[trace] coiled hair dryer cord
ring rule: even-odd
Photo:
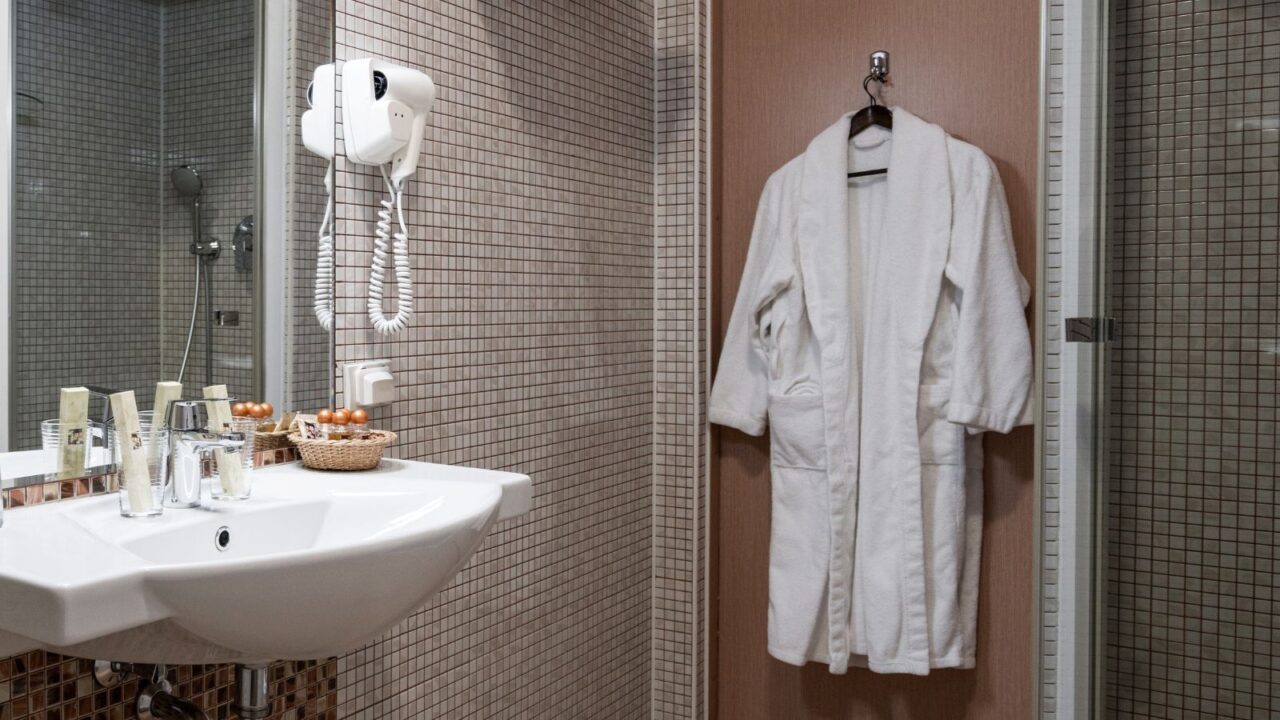
[[[335,259],[333,233],[334,199],[332,190],[333,174],[333,162],[329,163],[325,182],[327,193],[326,207],[319,231],[314,294],[314,314],[322,328],[329,332],[333,330],[334,302],[334,285]]]
[[[367,307],[369,319],[377,332],[384,335],[396,334],[406,327],[412,315],[414,303],[412,274],[408,246],[408,237],[402,204],[403,181],[391,182],[385,166],[380,166],[380,172],[391,198],[380,200],[382,207],[378,212],[378,220],[370,275]],[[396,313],[390,319],[383,311],[384,286],[387,261],[388,241],[391,241],[397,287]],[[394,210],[399,230],[392,235],[392,216]]]

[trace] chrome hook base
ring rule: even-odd
[[[864,91],[868,96],[870,105],[878,105],[879,101],[875,94],[870,91],[869,84],[873,81],[883,85],[889,73],[890,63],[890,57],[888,51],[878,50],[870,54],[870,70],[864,79],[862,85]]]

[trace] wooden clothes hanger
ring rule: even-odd
[[[877,51],[871,54],[871,69],[862,84],[870,103],[851,117],[849,139],[873,126],[878,126],[891,131],[893,126],[893,113],[889,108],[879,103],[876,97],[869,89],[869,83],[873,81],[883,85],[889,71],[889,55],[887,51]],[[848,172],[848,178],[854,178],[884,174],[888,173],[888,168]]]

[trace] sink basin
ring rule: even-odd
[[[525,475],[399,460],[384,460],[379,470],[357,473],[313,472],[293,463],[255,471],[253,499],[236,503],[206,501],[205,509],[167,510],[157,519],[120,518],[117,495],[45,504],[8,513],[0,533],[0,657],[36,647],[80,657],[147,663],[194,664],[319,659],[343,653],[368,643],[420,607],[462,568],[495,522],[529,512],[532,485]]]

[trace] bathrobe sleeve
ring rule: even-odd
[[[1017,266],[1005,196],[997,170],[990,159],[974,148],[966,164],[971,168],[958,179],[953,214],[952,241],[946,272],[948,278],[960,292],[947,420],[967,426],[972,433],[986,431],[1009,432],[1014,426],[1031,423],[1032,349],[1024,310],[1030,298],[1030,289]]]
[[[744,271],[720,356],[718,370],[712,389],[708,409],[709,422],[736,428],[750,435],[760,436],[766,429],[769,379],[769,354],[765,345],[771,335],[769,306],[790,282],[774,268],[784,213],[783,169],[773,175],[766,184],[758,207]]]

